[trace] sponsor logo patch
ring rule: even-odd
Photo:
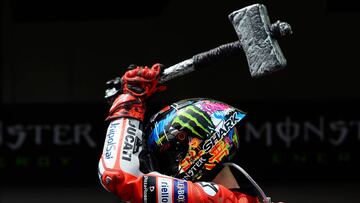
[[[157,181],[157,185],[158,191],[157,190],[158,203],[172,203],[173,187],[173,182],[172,180],[168,178],[164,178],[158,177]]]
[[[174,180],[174,203],[187,203],[188,201],[188,186],[186,181],[180,180]]]
[[[105,149],[104,153],[105,155],[105,159],[113,159],[116,149],[116,138],[115,133],[116,135],[116,129],[119,124],[120,126],[120,123],[116,122],[112,122],[114,123],[110,123],[106,137],[107,138],[106,140],[104,149]]]
[[[150,176],[143,176],[143,203],[151,203],[156,202],[156,177]]]
[[[122,160],[128,161],[131,162],[134,146],[136,143],[136,127],[135,122],[134,124],[132,120],[129,120],[129,122],[127,126],[126,127],[126,134],[124,140],[124,144],[122,154]]]
[[[239,116],[238,117],[235,111],[230,117],[230,118],[225,121],[224,125],[222,125],[218,130],[217,128],[217,132],[213,133],[213,135],[204,143],[203,148],[206,153],[210,151],[214,145],[226,135],[241,119]]]

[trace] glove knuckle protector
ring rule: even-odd
[[[161,64],[154,64],[151,68],[138,66],[135,68],[131,67],[132,69],[126,72],[121,79],[123,83],[122,87],[124,95],[125,94],[129,96],[119,95],[115,101],[109,113],[108,119],[119,117],[132,117],[137,119],[142,120],[145,108],[144,101],[153,94],[159,91],[165,90],[165,86],[158,86],[158,80],[160,75],[161,69]]]

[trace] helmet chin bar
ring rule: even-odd
[[[223,165],[231,166],[235,168],[241,172],[251,183],[256,189],[258,191],[262,198],[264,203],[272,203],[271,200],[271,198],[266,196],[266,195],[260,187],[254,180],[244,169],[237,165],[233,163],[224,163]]]

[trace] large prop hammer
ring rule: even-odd
[[[236,54],[240,54],[242,49],[244,51],[249,65],[250,73],[252,77],[260,77],[284,68],[287,63],[285,58],[277,42],[277,38],[292,34],[291,26],[288,23],[279,21],[271,25],[265,6],[260,4],[254,4],[233,12],[229,16],[230,21],[233,25],[238,36],[239,40],[231,43],[225,44],[205,52],[195,55],[191,58],[164,69],[161,75],[159,83],[163,83],[177,77],[184,75],[202,67],[205,67],[223,58]],[[105,97],[106,99],[110,99],[117,95],[121,89],[122,82],[120,77],[118,77],[113,80],[107,82],[108,89],[106,90]]]
[[[165,69],[162,74],[160,79],[160,83],[163,83],[172,79],[189,73],[199,68],[215,62],[220,59],[233,54],[239,54],[242,49],[245,53],[249,66],[251,77],[260,77],[284,68],[287,63],[285,58],[277,42],[277,38],[292,34],[291,26],[288,23],[279,21],[271,25],[265,5],[259,4],[254,4],[233,12],[228,16],[235,29],[238,36],[239,40],[231,43],[225,44],[211,50],[196,55],[191,58],[174,65]]]

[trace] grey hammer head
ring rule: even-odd
[[[287,63],[285,58],[277,42],[276,37],[284,36],[292,33],[290,25],[285,22],[278,21],[271,25],[265,5],[259,4],[254,4],[233,12],[228,16],[235,29],[240,41],[240,43],[246,55],[250,71],[252,77],[259,77],[284,68]]]

